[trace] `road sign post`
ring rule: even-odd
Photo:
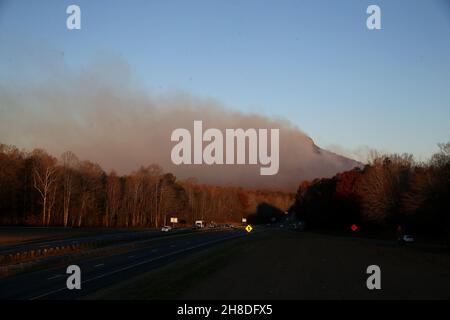
[[[170,221],[172,224],[172,228],[174,228],[174,226],[177,222],[178,224],[178,218],[176,217],[172,217],[171,216]]]

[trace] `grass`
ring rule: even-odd
[[[87,299],[216,299],[220,300],[237,299],[388,299],[450,299],[450,258],[449,254],[424,252],[413,247],[405,248],[390,244],[385,241],[356,239],[319,234],[280,231],[276,230],[255,234],[251,237],[236,240],[181,258],[169,265],[148,272],[126,282],[103,289]],[[366,268],[373,264],[379,265],[382,270],[382,290],[369,291],[366,286]]]

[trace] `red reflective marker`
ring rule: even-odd
[[[355,232],[358,228],[358,226],[354,224],[351,226],[351,230]]]

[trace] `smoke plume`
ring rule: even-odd
[[[357,166],[357,162],[319,148],[308,136],[287,120],[269,118],[255,114],[242,113],[228,108],[213,99],[196,97],[184,92],[173,92],[165,94],[152,94],[140,86],[126,63],[118,60],[95,63],[88,67],[73,71],[63,63],[39,66],[30,69],[44,75],[36,80],[26,67],[19,67],[9,83],[3,83],[0,87],[0,142],[28,149],[43,148],[56,156],[68,150],[73,151],[79,158],[99,163],[106,171],[113,170],[123,174],[136,170],[142,165],[159,164],[167,171],[173,172],[180,179],[194,177],[203,183],[218,185],[236,185],[246,187],[287,189],[294,190],[301,180],[331,176],[336,173]],[[170,141],[171,132],[177,128],[187,128],[192,132],[194,120],[202,120],[205,128],[217,128],[223,131],[227,128],[280,128],[280,172],[274,176],[259,176],[260,165],[173,165],[170,158],[171,150],[175,143]]]

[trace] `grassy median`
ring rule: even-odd
[[[271,230],[251,236],[231,241],[180,259],[168,266],[144,274],[124,283],[107,288],[88,298],[111,299],[215,299],[219,300],[236,299],[399,299],[433,299],[450,298],[450,254],[441,252],[427,251],[412,246],[400,247],[394,242],[372,239],[358,239],[311,233],[301,233],[292,231]],[[374,264],[380,266],[382,274],[382,290],[368,290],[366,284],[367,276],[367,267]]]

